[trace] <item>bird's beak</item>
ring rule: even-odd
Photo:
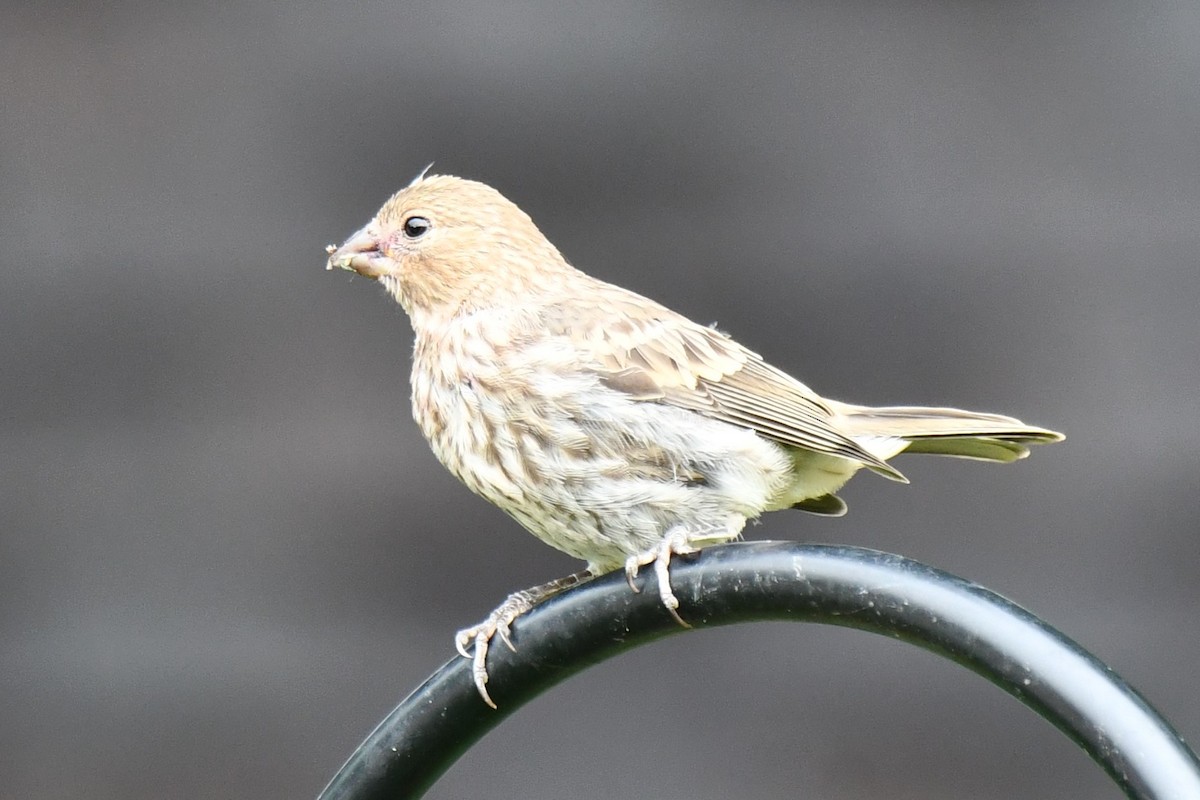
[[[339,247],[331,244],[325,249],[329,255],[325,269],[330,270],[337,268],[355,272],[366,277],[376,279],[389,272],[388,267],[392,260],[380,250],[380,241],[377,235],[364,228],[351,236]]]

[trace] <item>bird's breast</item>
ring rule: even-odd
[[[466,365],[458,364],[451,367],[423,369],[417,364],[412,375],[412,407],[413,415],[438,459],[471,489],[504,508],[523,501],[529,472],[502,405],[502,400],[490,392]]]

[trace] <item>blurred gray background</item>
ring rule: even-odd
[[[480,618],[509,592],[573,571],[579,565],[539,543],[440,469],[410,419],[407,381],[411,335],[404,314],[369,281],[324,271],[324,244],[342,240],[425,165],[492,183],[525,208],[575,265],[720,326],[827,395],[867,403],[944,403],[1009,413],[1068,432],[1069,441],[1010,467],[914,458],[901,462],[911,487],[863,475],[845,491],[852,513],[841,521],[777,513],[748,536],[858,544],[905,554],[976,580],[1034,610],[1111,664],[1193,741],[1200,740],[1200,533],[1200,367],[1200,11],[1194,3],[826,3],[466,3],[22,4],[3,11],[0,92],[0,372],[0,798],[311,798],[391,705],[452,655],[452,632]],[[912,647],[855,631],[765,623],[675,637],[588,671],[525,708],[452,767],[430,797],[1117,798],[1116,788],[1063,735],[981,678]]]

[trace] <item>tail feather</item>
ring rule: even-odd
[[[1000,462],[1010,462],[1026,457],[1029,445],[1058,442],[1065,438],[1060,433],[1024,423],[1012,417],[950,408],[912,407],[866,407],[837,404],[838,427],[852,438],[863,443],[869,451],[922,453]]]
[[[912,440],[904,449],[904,453],[922,453],[1005,463],[1019,460],[1028,456],[1029,451],[1026,446],[1002,439],[945,437],[941,438]]]

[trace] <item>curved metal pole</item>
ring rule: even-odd
[[[1046,718],[1079,744],[1131,798],[1200,798],[1200,762],[1176,732],[1135,690],[1095,657],[1033,615],[983,587],[903,557],[857,548],[757,541],[718,546],[672,561],[671,576],[682,614],[695,628],[759,620],[795,620],[853,627],[898,638],[943,655],[983,675]],[[535,696],[586,667],[652,639],[683,632],[661,605],[651,573],[640,579],[641,593],[631,592],[620,571],[575,588],[536,607],[513,626],[515,653],[500,645],[489,651],[489,689],[500,710],[489,709],[475,692],[467,659],[453,658],[403,701],[364,741],[321,794],[319,800],[376,800],[419,797],[472,744]]]

